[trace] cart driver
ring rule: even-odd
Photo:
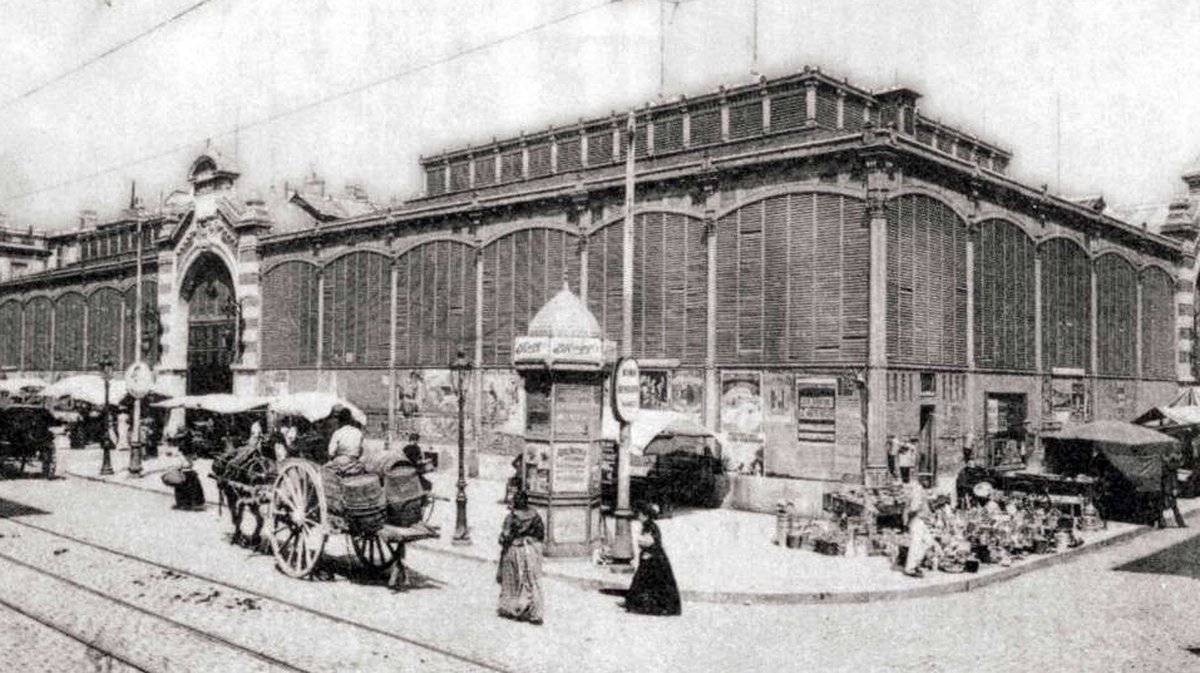
[[[359,460],[362,454],[362,448],[363,436],[362,432],[356,425],[350,410],[344,407],[339,407],[334,414],[339,426],[330,438],[328,449],[330,459],[329,464],[343,476],[361,471],[362,466]]]

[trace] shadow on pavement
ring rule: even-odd
[[[11,500],[0,498],[0,518],[9,518],[36,515],[47,515],[51,512],[28,506]]]
[[[1118,571],[1153,574],[1174,575],[1196,579],[1200,579],[1200,536],[1193,536],[1183,541],[1152,554],[1114,568]]]

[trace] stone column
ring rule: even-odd
[[[475,300],[474,331],[472,383],[474,392],[472,421],[474,441],[471,448],[469,466],[471,470],[471,476],[478,476],[479,465],[478,456],[482,434],[483,374],[482,366],[483,352],[483,325],[482,306],[484,299],[484,289],[483,242],[480,235],[481,217],[473,218],[474,243],[475,247],[474,262]]]
[[[396,427],[396,398],[397,320],[398,258],[392,257],[390,265],[389,334],[388,387],[387,393],[388,399],[388,424],[386,436],[386,446],[390,449],[396,445],[395,431]]]

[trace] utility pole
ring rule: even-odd
[[[633,290],[633,271],[635,238],[634,231],[636,130],[636,113],[631,109],[628,118],[627,128],[628,144],[626,150],[625,196],[622,248],[622,325],[620,352],[622,358],[632,357],[633,353],[633,314],[632,310]],[[620,433],[617,460],[617,498],[615,510],[614,540],[610,552],[611,559],[618,567],[627,568],[634,558],[634,552],[631,533],[630,484],[631,431],[629,423],[623,421],[620,425]]]

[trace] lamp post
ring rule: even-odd
[[[137,216],[135,234],[136,252],[135,305],[135,362],[142,362],[143,322],[142,316],[143,304],[143,272],[142,259],[143,255],[142,242],[143,235],[142,218],[139,213]],[[132,439],[128,469],[129,473],[134,476],[141,476],[143,471],[143,441],[141,425],[142,413],[142,402],[140,396],[135,396],[133,409],[132,428],[133,435]],[[131,207],[136,207],[136,201],[131,203]]]
[[[101,370],[104,386],[104,404],[103,413],[104,431],[101,436],[102,458],[102,463],[99,474],[103,476],[114,474],[111,457],[112,442],[110,437],[111,421],[109,410],[109,396],[110,388],[109,384],[112,368],[114,363],[110,354],[106,353],[96,363]]]
[[[465,397],[467,378],[474,364],[467,359],[463,350],[459,348],[455,360],[450,366],[458,402],[458,473],[456,501],[456,524],[452,542],[456,545],[471,545],[466,510],[467,506],[465,460]]]

